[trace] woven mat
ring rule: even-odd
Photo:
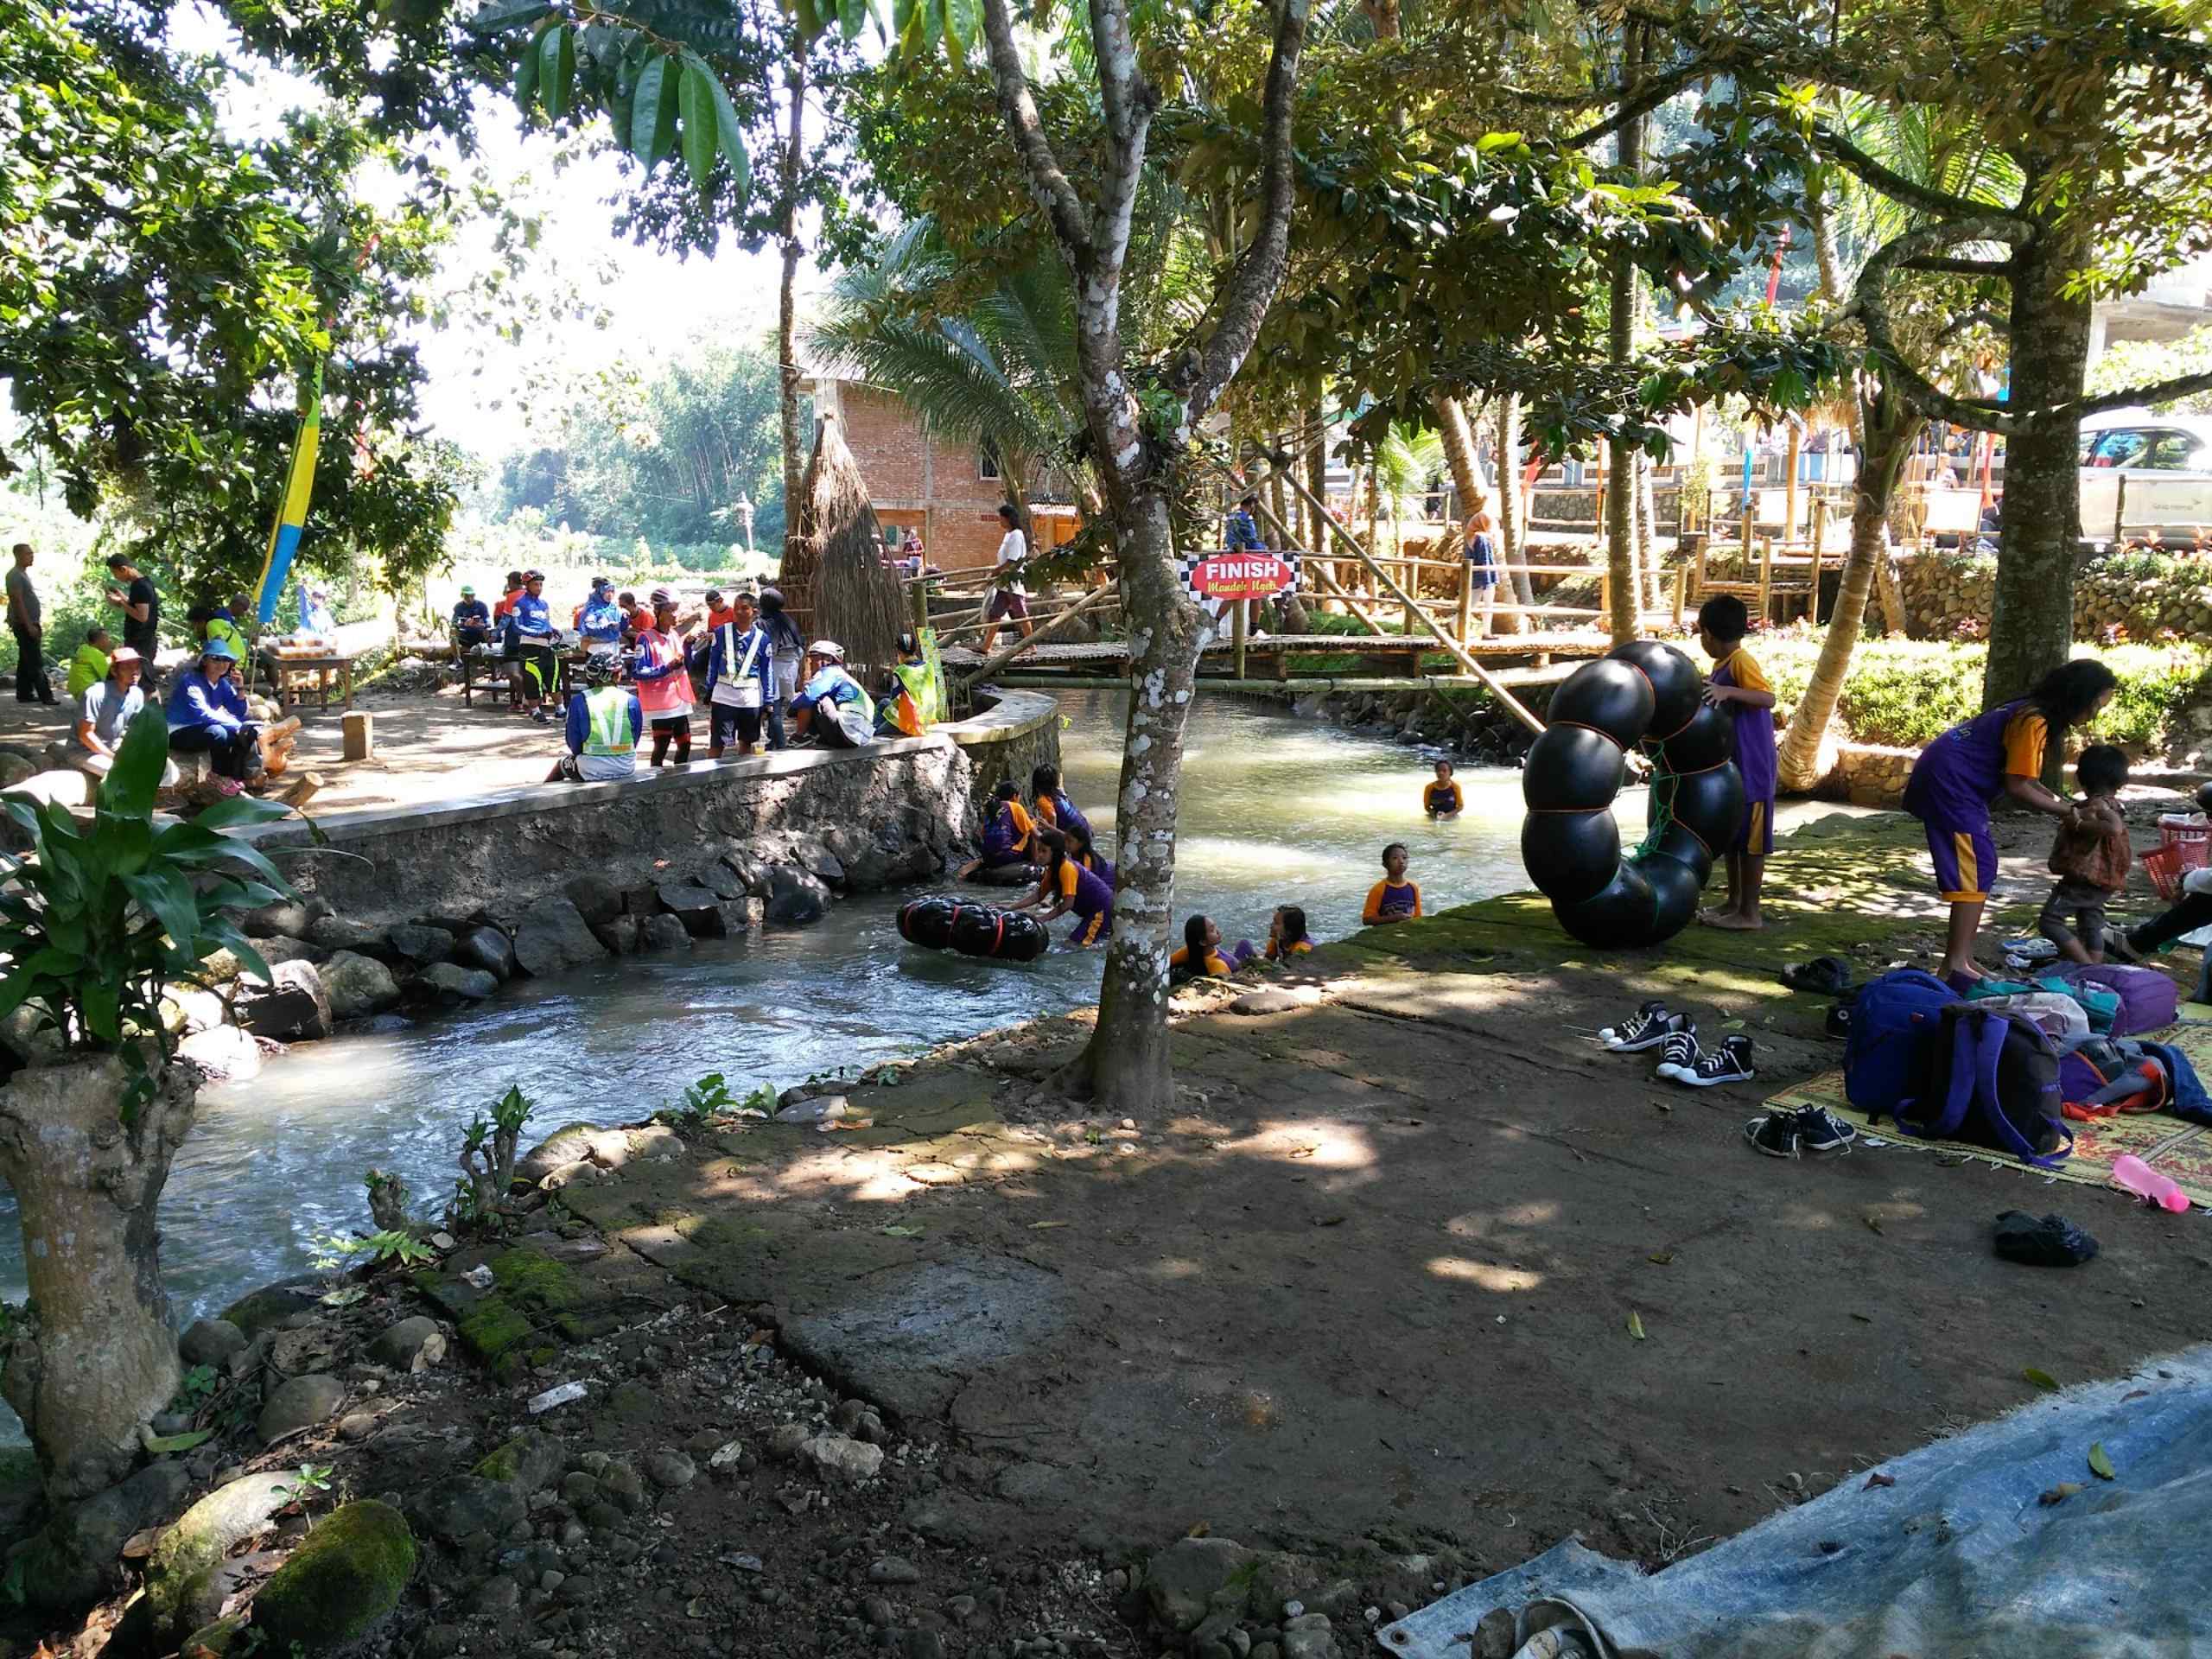
[[[1865,1113],[1848,1104],[1841,1070],[1821,1073],[1770,1097],[1769,1105],[1788,1109],[1817,1104],[1891,1146],[1938,1154],[1951,1160],[1971,1159],[2069,1183],[2096,1186],[2108,1185],[2112,1166],[2120,1155],[2133,1153],[2152,1169],[2173,1179],[2195,1205],[2212,1208],[2212,1130],[2162,1113],[2125,1116],[2090,1123],[2068,1121],[2075,1135],[2073,1154],[2059,1169],[2045,1171],[1988,1147],[1949,1141],[1917,1139],[1899,1134],[1892,1119],[1871,1126]],[[2202,1077],[2212,1077],[2212,1023],[2184,1024],[2150,1036],[2182,1049]],[[2186,1003],[2181,1010],[2185,1018],[2212,1022],[2212,1007]]]

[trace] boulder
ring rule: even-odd
[[[285,899],[244,912],[240,919],[242,930],[251,938],[260,939],[285,936],[297,938],[307,933],[314,922],[304,902]]]
[[[406,961],[419,966],[444,962],[451,953],[455,941],[453,933],[442,928],[415,924],[395,925],[385,935],[391,949]]]
[[[1214,1598],[1230,1591],[1233,1581],[1260,1560],[1259,1554],[1229,1539],[1185,1538],[1152,1557],[1145,1568],[1144,1586],[1153,1615],[1159,1622],[1181,1633],[1192,1630],[1207,1616]]]
[[[794,858],[802,868],[832,887],[842,885],[847,878],[843,861],[822,841],[801,840],[794,849]]]
[[[360,953],[382,950],[385,947],[382,936],[378,930],[366,925],[329,914],[310,923],[306,937],[314,944],[327,950]]]
[[[415,1570],[417,1547],[401,1512],[373,1498],[345,1504],[316,1524],[305,1541],[264,1585],[252,1603],[252,1623],[272,1652],[328,1653],[360,1641],[393,1611]]]
[[[662,950],[685,948],[690,945],[691,937],[682,919],[671,913],[645,917],[639,925],[640,950]]]
[[[232,1480],[199,1500],[156,1539],[147,1567],[147,1599],[152,1604],[156,1630],[171,1631],[197,1599],[197,1589],[238,1545],[270,1529],[277,1512],[289,1503],[285,1483],[267,1471]]]
[[[147,1465],[118,1484],[61,1510],[11,1557],[10,1567],[29,1605],[41,1610],[80,1613],[118,1580],[118,1554],[130,1536],[169,1513],[190,1485],[190,1477],[181,1460],[165,1459]]]
[[[337,1020],[351,1020],[378,1013],[400,1001],[400,990],[388,967],[373,958],[340,949],[320,970],[321,982],[333,1017]]]
[[[513,948],[518,966],[531,976],[543,976],[604,960],[607,953],[573,902],[563,897],[537,901],[522,922],[514,937]]]
[[[567,1450],[560,1440],[539,1431],[527,1428],[486,1457],[471,1471],[475,1476],[515,1486],[526,1494],[538,1491],[561,1474],[567,1463]]]
[[[609,922],[591,924],[591,932],[610,953],[619,956],[633,954],[640,948],[642,941],[642,926],[640,918],[625,914]]]
[[[741,899],[748,895],[750,889],[746,880],[725,866],[718,865],[702,869],[696,878],[697,885],[706,887],[719,899],[725,900]]]
[[[272,936],[255,940],[255,947],[271,967],[288,962],[303,962],[320,965],[329,958],[331,952],[299,938],[283,936]]]
[[[179,1355],[185,1366],[220,1366],[247,1344],[247,1338],[238,1326],[226,1319],[205,1318],[194,1321],[181,1335],[179,1341]]]
[[[662,907],[670,915],[676,918],[687,933],[693,937],[718,937],[721,931],[719,896],[707,887],[690,883],[669,882],[658,885],[656,891]]]
[[[369,1356],[374,1362],[406,1372],[421,1372],[436,1364],[444,1357],[447,1347],[446,1338],[435,1320],[420,1314],[401,1320],[386,1329],[370,1344]]]
[[[490,998],[499,990],[499,982],[493,974],[478,969],[466,968],[455,963],[438,962],[425,969],[415,982],[440,1000],[453,1004],[478,1001]]]
[[[92,783],[87,774],[70,767],[35,772],[3,790],[6,798],[68,808],[86,806],[92,799]]]
[[[807,925],[821,918],[830,901],[830,892],[821,880],[807,870],[793,864],[779,864],[770,872],[770,892],[766,912],[767,920],[786,925]]]
[[[596,1125],[581,1122],[566,1125],[518,1158],[515,1170],[517,1179],[533,1185],[567,1165],[592,1158],[595,1139],[604,1132]]]
[[[766,912],[765,901],[753,896],[721,902],[719,906],[722,936],[737,937],[759,930],[764,925]]]
[[[252,1291],[225,1308],[219,1318],[238,1328],[250,1342],[263,1331],[276,1328],[296,1314],[315,1306],[324,1288],[320,1281],[310,1276],[283,1281]]]
[[[769,866],[767,861],[748,851],[733,850],[723,854],[721,862],[744,884],[746,893],[751,896],[766,899],[769,891]]]
[[[263,1056],[255,1038],[235,1027],[219,1026],[186,1037],[177,1045],[177,1057],[195,1065],[214,1081],[242,1081],[258,1076],[263,1067]]]
[[[512,977],[517,967],[513,950],[505,934],[492,925],[478,925],[457,935],[453,950],[453,959],[462,965],[489,973],[502,982]]]
[[[487,1543],[503,1537],[527,1516],[527,1495],[518,1484],[472,1474],[450,1478],[417,1495],[413,1504],[418,1518],[433,1537],[456,1547],[479,1541]]]
[[[313,963],[302,960],[273,964],[274,983],[267,993],[241,1005],[243,1027],[256,1035],[280,1041],[318,1040],[331,1035],[335,1015],[319,971]]]
[[[264,1447],[326,1421],[336,1413],[346,1393],[340,1379],[326,1374],[311,1373],[287,1379],[269,1395],[257,1420],[257,1433]]]
[[[623,890],[603,876],[588,873],[573,877],[564,884],[563,892],[587,924],[608,922],[624,912]]]
[[[48,764],[44,760],[13,746],[0,747],[0,790],[10,788],[47,769]]]

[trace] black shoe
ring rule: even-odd
[[[1667,1036],[1663,1042],[1661,1058],[1654,1075],[1660,1077],[1677,1077],[1683,1071],[1693,1069],[1702,1053],[1693,1024]]]
[[[1618,1026],[1600,1029],[1598,1035],[1608,1050],[1618,1052],[1635,1052],[1662,1046],[1667,1038],[1692,1027],[1687,1015],[1670,1014],[1662,1003],[1656,1000],[1645,1002],[1636,1014]]]
[[[1793,989],[1828,995],[1840,995],[1850,988],[1851,970],[1847,963],[1834,956],[1821,956],[1805,963],[1786,968],[1780,976],[1783,983]]]
[[[1857,1135],[1856,1127],[1840,1120],[1824,1109],[1810,1105],[1798,1110],[1796,1128],[1802,1150],[1808,1155],[1847,1152]]]
[[[1793,1159],[1799,1155],[1800,1143],[1796,1113],[1778,1110],[1745,1122],[1744,1133],[1747,1142],[1757,1151],[1773,1157]]]
[[[1751,1062],[1752,1047],[1750,1038],[1740,1034],[1730,1037],[1717,1049],[1703,1051],[1693,1067],[1675,1073],[1675,1081],[1700,1088],[1751,1080],[1756,1074]]]

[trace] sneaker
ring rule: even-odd
[[[2114,928],[2108,931],[2104,940],[2104,948],[2107,957],[2124,963],[2139,965],[2145,962],[2145,955],[2133,946],[2125,928]]]
[[[1808,1105],[1796,1114],[1799,1141],[1804,1153],[1810,1155],[1847,1152],[1856,1138],[1857,1128],[1821,1108]]]
[[[1669,1013],[1662,1002],[1656,1000],[1645,1002],[1630,1018],[1618,1026],[1600,1029],[1598,1035],[1607,1049],[1618,1052],[1634,1052],[1660,1046],[1669,1036],[1692,1027],[1688,1016]]]
[[[1694,1067],[1702,1052],[1698,1041],[1694,1026],[1690,1025],[1667,1036],[1663,1043],[1661,1059],[1656,1069],[1655,1077],[1672,1077]]]
[[[1739,1035],[1729,1037],[1719,1049],[1703,1051],[1693,1066],[1675,1074],[1676,1081],[1700,1088],[1750,1080],[1756,1076],[1751,1062],[1752,1044],[1749,1037]]]
[[[1744,1132],[1747,1142],[1757,1151],[1773,1157],[1793,1159],[1799,1155],[1800,1141],[1797,1114],[1777,1110],[1745,1122]]]

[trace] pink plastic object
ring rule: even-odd
[[[2112,1171],[2114,1184],[2169,1211],[2177,1213],[2188,1211],[2190,1201],[2174,1181],[2150,1169],[2138,1156],[2126,1154],[2116,1160]]]

